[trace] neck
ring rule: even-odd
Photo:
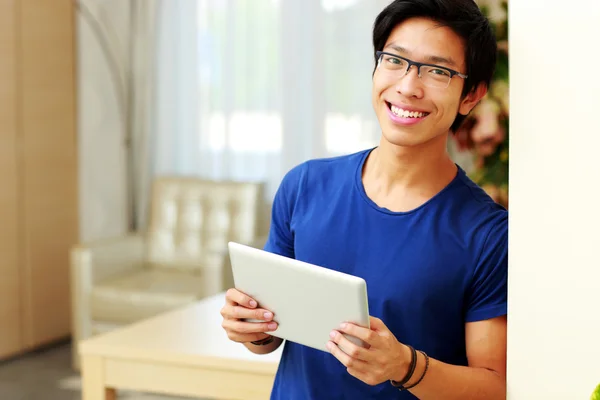
[[[422,194],[430,193],[432,195],[449,183],[455,176],[457,168],[447,152],[446,147],[447,136],[443,135],[439,140],[413,147],[403,147],[392,144],[382,137],[379,147],[372,152],[368,159],[363,172],[363,179],[376,183],[382,192],[387,193],[397,190],[416,190]]]

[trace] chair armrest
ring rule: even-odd
[[[92,336],[92,319],[90,307],[90,296],[94,285],[111,277],[142,268],[144,259],[144,241],[142,235],[131,235],[112,239],[96,241],[71,248],[70,259],[71,297],[73,348],[73,365],[75,369],[79,369],[79,357],[77,347],[79,341]]]

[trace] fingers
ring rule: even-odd
[[[354,358],[345,353],[334,341],[328,341],[327,346],[332,355],[333,355],[345,366],[348,373],[358,379],[369,385],[374,386],[384,381],[379,378],[377,373],[374,374],[373,367],[369,362]]]
[[[225,318],[232,319],[243,319],[269,321],[273,319],[273,314],[271,311],[257,307],[257,302],[253,299],[245,294],[235,289],[228,289],[226,296],[227,301],[220,314]]]
[[[261,333],[272,332],[277,329],[277,322],[246,322],[237,320],[225,319],[222,324],[224,329],[232,331],[243,334],[256,333]]]
[[[242,306],[226,304],[221,310],[221,314],[223,318],[240,320],[243,319],[248,319],[264,321],[271,321],[274,317],[272,312],[261,308],[255,309],[249,309]]]
[[[226,293],[226,299],[227,303],[234,305],[235,304],[240,305],[247,308],[253,308],[257,307],[257,303],[254,299],[238,290],[231,287]]]
[[[276,322],[272,321],[268,322],[246,322],[235,319],[230,319],[224,318],[222,324],[223,329],[225,330],[230,340],[242,343],[245,343],[263,339],[269,336],[266,332],[275,332],[278,326]]]
[[[331,353],[334,356],[346,367],[350,373],[350,370],[357,371],[366,371],[368,366],[367,362],[353,357],[349,355],[344,351],[333,341],[329,341],[327,344],[327,348]]]
[[[227,333],[229,340],[240,343],[247,343],[255,341],[264,340],[271,335],[264,333],[243,334],[236,332],[232,331],[228,331]]]
[[[235,289],[229,289],[226,294],[226,303],[221,310],[221,314],[223,318],[222,326],[226,332],[230,340],[243,343],[264,339],[269,336],[266,332],[274,332],[279,325],[273,320],[274,316],[272,312],[262,308],[258,308],[257,302],[249,296]]]
[[[341,332],[359,339],[361,340],[370,346],[374,346],[378,338],[377,333],[370,329],[353,324],[349,323],[344,323],[340,325],[338,330]]]
[[[336,344],[336,347],[343,351],[346,355],[353,359],[365,361],[370,361],[372,357],[368,350],[364,348],[359,346],[352,342],[343,334],[337,331],[332,331],[330,334],[331,341]]]

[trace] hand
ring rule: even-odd
[[[346,367],[349,374],[369,385],[376,385],[389,380],[401,380],[407,372],[411,360],[411,356],[409,348],[398,341],[393,334],[380,319],[370,316],[370,329],[350,323],[342,324],[339,329],[331,332],[331,340],[326,344],[329,351]],[[346,338],[342,333],[358,338],[367,344],[366,349],[356,345]]]
[[[271,336],[263,332],[271,332],[277,330],[277,323],[273,321],[273,313],[267,310],[259,308],[257,302],[253,299],[245,294],[235,289],[229,289],[226,294],[226,303],[221,310],[221,314],[223,318],[222,326],[227,333],[230,340],[241,343],[246,343],[261,340]],[[243,319],[255,319],[266,322],[247,322]]]

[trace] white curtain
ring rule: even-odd
[[[156,62],[156,99],[150,131],[152,142],[151,172],[153,176],[169,174],[190,175],[223,180],[265,181],[267,201],[271,199],[283,175],[293,166],[309,158],[339,155],[376,145],[381,134],[371,104],[371,76],[373,68],[372,27],[376,15],[388,4],[387,0],[162,0],[158,12]]]
[[[130,205],[131,221],[130,225],[134,230],[138,230],[145,224],[146,204],[153,174],[149,167],[153,162],[152,140],[153,135],[149,133],[153,130],[157,90],[155,86],[156,78],[156,69],[157,41],[156,27],[158,19],[158,0],[130,0],[132,12],[130,31],[131,39],[131,72],[129,82],[129,99],[131,139],[129,156],[128,154],[130,177]]]
[[[151,85],[153,81],[156,15],[156,0],[74,0],[77,13],[78,85],[78,130],[80,190],[80,240],[84,242],[108,237],[119,236],[136,227],[136,216],[138,201],[146,197],[139,194],[147,192],[148,172],[148,128],[154,122],[149,119],[154,91]]]
[[[143,93],[136,101],[136,105],[145,111],[135,132],[134,149],[134,191],[136,226],[138,230],[145,228],[147,218],[152,180],[159,175],[197,175],[198,109],[197,44],[196,0],[138,0],[147,13],[151,13],[154,17],[148,33],[151,40],[145,44],[146,53],[149,57],[143,73],[139,75],[138,86]]]
[[[88,240],[121,234],[130,229],[144,229],[152,180],[159,175],[191,175],[214,179],[262,181],[266,183],[266,201],[270,201],[283,175],[295,165],[310,158],[339,155],[376,145],[380,136],[378,124],[371,106],[371,76],[373,65],[371,30],[375,17],[391,0],[74,0],[79,6],[79,128],[80,134],[82,239]]]

